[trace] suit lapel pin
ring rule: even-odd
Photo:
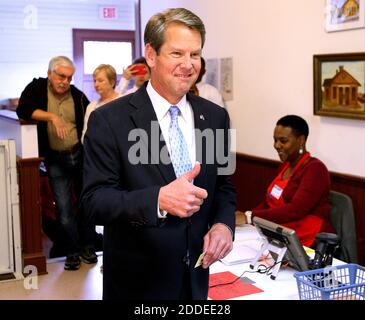
[[[201,120],[205,120],[204,116],[201,114],[200,117]]]

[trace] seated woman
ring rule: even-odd
[[[295,230],[299,239],[303,245],[310,247],[314,242],[316,234],[320,232],[333,232],[334,230],[330,222],[329,217],[330,206],[329,201],[330,180],[329,173],[325,165],[318,159],[311,157],[310,153],[306,150],[306,142],[309,132],[308,125],[304,119],[295,115],[287,115],[278,120],[274,132],[274,147],[278,153],[279,157],[283,164],[279,173],[269,186],[264,201],[251,211],[246,211],[247,219],[249,223],[252,217],[257,216],[282,225]]]

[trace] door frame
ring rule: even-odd
[[[83,85],[84,65],[84,52],[83,43],[86,41],[120,41],[131,42],[132,46],[132,56],[135,57],[136,55],[136,47],[140,45],[136,43],[135,38],[135,31],[108,30],[92,29],[72,29],[73,45],[73,60],[76,66],[76,71],[74,77],[74,83],[76,87],[82,89]]]

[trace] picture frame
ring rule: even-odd
[[[340,31],[365,27],[365,0],[326,0],[325,15],[325,30],[328,32]]]
[[[313,56],[314,92],[314,115],[365,120],[365,52],[359,53],[320,54]]]

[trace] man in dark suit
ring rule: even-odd
[[[84,184],[82,203],[92,222],[104,225],[104,270],[103,299],[207,299],[209,266],[231,251],[235,222],[236,194],[226,169],[230,165],[222,162],[222,157],[216,157],[218,152],[229,153],[229,117],[226,110],[204,99],[187,93],[199,74],[201,52],[205,38],[205,29],[201,19],[187,9],[177,8],[154,15],[148,22],[145,32],[145,56],[151,71],[151,80],[134,93],[114,101],[96,110],[91,114],[85,139]],[[202,266],[195,267],[196,261],[203,252]]]

